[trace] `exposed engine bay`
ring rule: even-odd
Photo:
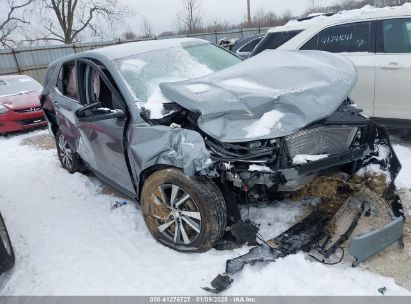
[[[196,114],[189,111],[175,103],[165,104],[166,113],[162,119],[149,119],[149,115],[142,116],[149,122],[156,125],[168,125],[172,128],[181,128],[190,129],[198,132],[203,136],[205,144],[210,153],[210,157],[213,163],[207,170],[210,175],[217,174],[219,182],[227,186],[227,190],[236,194],[236,202],[241,203],[255,203],[269,201],[278,197],[278,192],[292,192],[301,188],[316,176],[326,172],[328,174],[339,171],[351,174],[358,169],[363,158],[371,152],[375,136],[373,129],[374,125],[366,118],[361,115],[361,111],[350,105],[350,101],[348,98],[332,116],[288,136],[272,139],[265,139],[248,142],[232,143],[221,142],[207,135],[198,128]],[[321,156],[313,161],[309,159],[311,157]]]

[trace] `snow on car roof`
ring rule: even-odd
[[[298,30],[303,30],[316,25],[321,26],[345,22],[359,21],[371,19],[379,19],[389,17],[411,16],[411,3],[407,3],[401,6],[378,8],[368,5],[365,6],[359,9],[342,11],[332,15],[319,15],[312,18],[301,20],[295,19],[290,21],[284,25],[275,27],[268,30],[268,33],[273,32],[278,32]]]
[[[177,38],[173,39],[149,40],[143,41],[133,42],[101,48],[90,51],[84,53],[96,53],[101,54],[111,60],[114,60],[131,56],[138,54],[164,49],[166,48],[181,47],[184,45],[191,44],[195,45],[200,44],[209,43],[208,41],[200,39],[192,38]]]

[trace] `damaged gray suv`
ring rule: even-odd
[[[315,51],[266,51],[246,61],[206,41],[187,38],[129,43],[75,54],[62,58],[49,66],[41,98],[41,103],[57,145],[58,156],[63,167],[70,173],[88,170],[126,195],[140,203],[146,224],[155,239],[163,244],[179,251],[202,252],[214,247],[232,226],[241,221],[238,204],[266,202],[300,189],[315,177],[337,171],[352,175],[375,154],[375,140],[380,138],[389,148],[391,158],[395,158],[384,129],[377,127],[357,109],[347,97],[356,82],[356,71],[348,59],[328,53]]]

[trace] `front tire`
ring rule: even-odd
[[[141,197],[141,202],[144,219],[147,226],[154,238],[159,242],[175,250],[185,252],[205,252],[213,247],[225,232],[227,213],[224,199],[218,187],[211,181],[205,178],[197,177],[188,177],[180,170],[171,168],[157,171],[148,177],[143,186]]]
[[[2,273],[12,268],[15,262],[15,256],[13,248],[10,240],[9,235],[2,216],[0,212],[0,273]]]
[[[67,170],[68,172],[72,174],[76,172],[82,172],[82,169],[79,158],[77,156],[72,150],[69,145],[67,140],[60,130],[61,129],[58,129],[55,136],[56,142],[57,151],[60,162],[63,168]]]

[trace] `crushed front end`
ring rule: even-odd
[[[374,152],[377,133],[377,127],[347,100],[333,115],[326,119],[311,125],[290,135],[278,138],[238,143],[224,143],[208,138],[204,139],[212,159],[223,183],[227,183],[236,195],[239,203],[253,203],[261,201],[269,201],[277,197],[279,192],[283,193],[296,191],[301,188],[316,176],[341,171],[350,175],[354,174]]]
[[[239,144],[220,144],[206,139],[206,144],[217,167],[222,184],[227,185],[225,189],[235,194],[235,203],[254,203],[272,201],[285,196],[300,198],[306,195],[319,197],[320,202],[306,217],[281,234],[252,248],[248,254],[227,261],[225,274],[217,276],[212,283],[213,288],[204,288],[212,292],[219,292],[229,287],[233,281],[231,275],[242,269],[245,264],[273,260],[299,251],[314,252],[317,260],[323,261],[333,255],[345,242],[349,243],[348,251],[353,258],[353,267],[397,241],[403,247],[403,230],[405,219],[400,200],[395,187],[394,181],[401,167],[400,163],[390,143],[387,129],[376,124],[364,116],[347,100],[333,115],[326,119],[285,137]],[[238,213],[232,213],[232,224],[239,220]]]

